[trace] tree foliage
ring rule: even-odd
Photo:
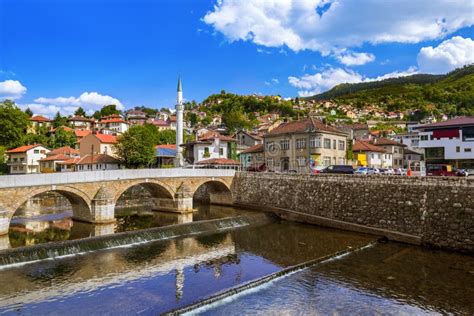
[[[60,112],[58,111],[55,116],[52,124],[54,128],[57,128],[61,126],[67,126],[68,124],[68,118],[64,116],[61,116]]]
[[[86,114],[85,110],[81,107],[79,107],[79,109],[78,107],[74,113],[75,116],[81,116],[85,117],[86,115]]]
[[[25,110],[25,114],[29,117],[31,118],[33,115],[33,113],[30,108],[28,108]]]
[[[121,114],[120,110],[117,109],[115,104],[110,104],[112,105],[107,105],[103,107],[102,107],[100,111],[96,111],[93,115],[94,118],[99,119],[102,117],[119,114]]]
[[[74,133],[70,131],[64,130],[63,128],[59,128],[55,131],[54,135],[51,136],[49,140],[49,146],[52,148],[57,148],[65,146],[74,147],[76,143],[77,139]]]
[[[150,134],[150,127],[137,125],[130,128],[130,129],[118,138],[117,149],[117,154],[121,161],[129,168],[142,168],[151,166],[155,160],[155,143],[154,136]]]
[[[9,149],[22,145],[24,136],[26,132],[29,122],[28,116],[20,109],[15,105],[15,103],[9,100],[6,100],[0,103],[0,120],[2,128],[0,130],[0,146],[3,146]]]

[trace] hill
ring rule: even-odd
[[[326,92],[313,96],[305,98],[307,100],[332,100],[338,103],[352,104],[360,108],[370,104],[376,104],[387,110],[392,111],[415,109],[419,109],[432,112],[437,111],[454,115],[474,115],[474,65],[470,65],[455,70],[445,75],[435,75],[421,74],[404,77],[387,79],[379,81],[368,82],[353,84],[341,84]]]

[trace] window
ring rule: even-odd
[[[219,154],[220,156],[224,155],[224,148],[220,147],[219,150]]]
[[[325,166],[329,166],[331,163],[331,157],[329,157],[325,156],[324,158],[323,156],[323,165]]]
[[[321,138],[318,136],[312,136],[310,139],[310,147],[313,148],[317,148],[321,147]]]
[[[345,158],[339,158],[338,160],[338,164],[341,165],[345,165]]]
[[[274,143],[273,141],[271,142],[267,142],[266,147],[267,145],[267,150],[270,151],[274,151]]]
[[[296,142],[296,149],[302,149],[306,148],[306,139],[302,138],[304,139],[297,139]]]
[[[297,157],[298,166],[301,167],[305,166],[306,162],[306,158],[303,156],[299,156],[301,157]]]
[[[331,149],[331,141],[330,139],[324,138],[324,148],[327,149]]]
[[[372,152],[371,157],[373,160],[374,158],[374,154]]]
[[[333,149],[336,150],[337,146],[337,141],[335,140],[333,140]]]
[[[281,140],[280,143],[281,149],[284,150],[288,150],[289,148],[289,140]]]
[[[425,148],[425,152],[426,156],[427,159],[434,158],[439,158],[444,159],[444,147],[434,147],[432,148]]]
[[[345,149],[345,142],[340,140],[338,142],[338,149],[342,151],[346,150]]]
[[[41,152],[37,149],[35,149],[34,152],[34,154],[38,154]]]
[[[464,152],[470,152],[473,150],[470,148],[464,148]]]
[[[273,158],[267,158],[267,164],[269,168],[273,168],[274,164],[274,162]]]
[[[247,158],[247,162],[251,162],[252,158],[251,155],[248,155]]]
[[[474,141],[474,127],[466,127],[462,128],[462,140],[465,141]]]
[[[206,158],[210,157],[209,147],[205,147],[204,150],[203,157]]]
[[[428,135],[421,135],[420,140],[424,141],[428,141]]]
[[[456,146],[456,152],[459,153],[460,151],[460,146]]]

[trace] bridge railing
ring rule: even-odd
[[[165,169],[126,169],[118,170],[96,171],[71,172],[57,173],[32,174],[0,176],[0,188],[31,186],[42,185],[54,185],[75,183],[94,182],[137,179],[152,178],[202,177],[231,177],[235,175],[235,170],[227,169],[195,169],[173,168]]]

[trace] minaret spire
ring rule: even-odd
[[[182,84],[180,76],[178,78],[177,97],[175,109],[176,109],[176,150],[175,167],[184,167],[183,148],[179,145],[183,145],[183,113],[184,109],[183,102],[182,88]]]

